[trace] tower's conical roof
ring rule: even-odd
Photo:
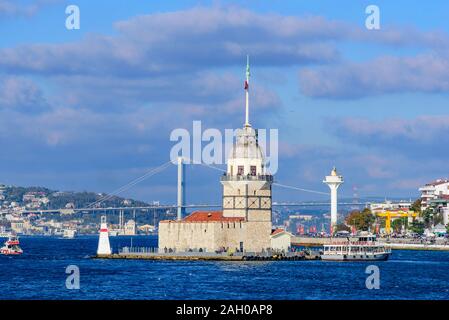
[[[238,129],[236,133],[236,140],[231,150],[229,158],[232,159],[242,158],[247,159],[259,159],[264,160],[264,155],[260,146],[258,142],[257,131],[250,127],[245,127],[242,129]]]

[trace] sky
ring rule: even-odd
[[[419,186],[435,179],[448,177],[449,135],[449,26],[446,20],[449,5],[448,1],[338,1],[208,1],[174,0],[168,1],[0,0],[0,183],[25,186],[38,185],[60,190],[111,192],[168,161],[171,147],[170,133],[177,128],[192,130],[193,121],[202,121],[202,128],[237,128],[243,125],[245,100],[243,87],[247,53],[251,58],[250,122],[255,128],[279,129],[279,168],[275,176],[277,183],[324,192],[328,191],[322,180],[335,165],[346,181],[339,190],[341,196],[417,198]],[[218,171],[199,165],[187,165],[187,203],[220,203],[221,189]],[[174,203],[176,199],[176,166],[171,167],[123,192],[124,196],[146,201],[158,200],[164,203]],[[274,201],[325,200],[327,196],[275,187],[273,191]],[[80,10],[80,30],[68,30],[65,26],[67,5],[77,5]],[[380,12],[380,30],[368,30],[365,25],[367,5],[378,5]]]

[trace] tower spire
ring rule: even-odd
[[[250,127],[249,120],[249,86],[250,72],[249,59],[249,55],[247,55],[246,77],[245,84],[244,89],[245,87],[246,96],[245,123],[245,127]]]

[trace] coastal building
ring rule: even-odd
[[[152,233],[156,231],[156,227],[152,225],[148,224],[144,224],[146,225],[142,225],[137,228],[140,231],[146,234]]]
[[[65,207],[67,209],[74,209],[75,208],[75,204],[72,202],[70,202],[66,204]]]
[[[438,198],[428,200],[427,206],[428,208],[432,208],[435,214],[441,214],[443,217],[443,224],[446,225],[449,223],[449,195],[441,195],[437,197]]]
[[[439,237],[445,236],[447,234],[447,230],[445,226],[443,224],[439,223],[440,224],[435,225],[431,230],[432,233]]]
[[[369,205],[369,209],[374,213],[387,211],[397,211],[399,210],[404,211],[408,211],[410,210],[413,203],[410,201],[399,201],[395,202],[385,200],[387,201],[382,202],[370,203]]]
[[[434,181],[429,183],[428,183],[418,189],[421,193],[421,210],[423,211],[430,207],[430,201],[441,198],[445,196],[449,196],[449,179],[438,179]]]
[[[289,219],[291,220],[295,219],[305,221],[310,221],[315,217],[312,215],[305,215],[299,214],[295,214],[293,215],[289,215]]]
[[[136,233],[136,223],[135,221],[131,219],[126,222],[124,226],[124,234],[127,235],[135,235]]]
[[[245,84],[246,98],[246,104],[245,123],[242,129],[236,130],[236,139],[233,145],[227,164],[227,172],[220,178],[223,188],[222,203],[223,207],[221,211],[197,211],[180,220],[167,220],[159,222],[159,250],[164,251],[168,250],[183,251],[195,250],[211,252],[218,251],[234,251],[261,252],[271,248],[272,220],[272,188],[273,176],[266,171],[264,154],[259,144],[257,130],[252,127],[249,122],[249,103],[248,99],[249,77],[249,62],[248,64]]]
[[[292,234],[284,230],[279,228],[274,230],[271,235],[271,249],[287,252],[290,250],[291,244],[291,240],[293,236]]]
[[[22,220],[14,220],[16,221],[11,221],[11,229],[14,233],[19,234],[25,233],[24,232],[24,221]]]

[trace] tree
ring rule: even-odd
[[[412,222],[410,229],[411,231],[421,235],[425,232],[424,231],[425,226],[423,222],[420,222],[416,220]]]
[[[410,210],[413,211],[419,215],[420,213],[421,215],[421,200],[420,198],[416,200],[415,200],[413,204],[411,205]]]
[[[439,214],[435,214],[434,217],[434,225],[441,224],[439,223],[444,224],[444,220],[443,215],[442,213],[437,213]]]
[[[351,230],[351,228],[347,225],[343,223],[338,224],[335,228],[335,232],[343,231],[347,231],[350,232]]]
[[[436,217],[436,215],[434,212],[433,208],[428,208],[422,212],[422,215],[421,215],[424,221],[425,227],[429,227],[433,224],[434,220],[434,217]]]
[[[400,233],[402,231],[402,227],[405,226],[405,227],[407,226],[406,219],[404,222],[404,218],[400,218],[393,220],[393,221],[391,225],[392,228],[395,233]]]
[[[366,208],[361,211],[357,210],[352,211],[347,217],[346,220],[346,224],[354,226],[358,230],[368,231],[372,226],[372,225],[375,220],[375,218],[370,209]]]

